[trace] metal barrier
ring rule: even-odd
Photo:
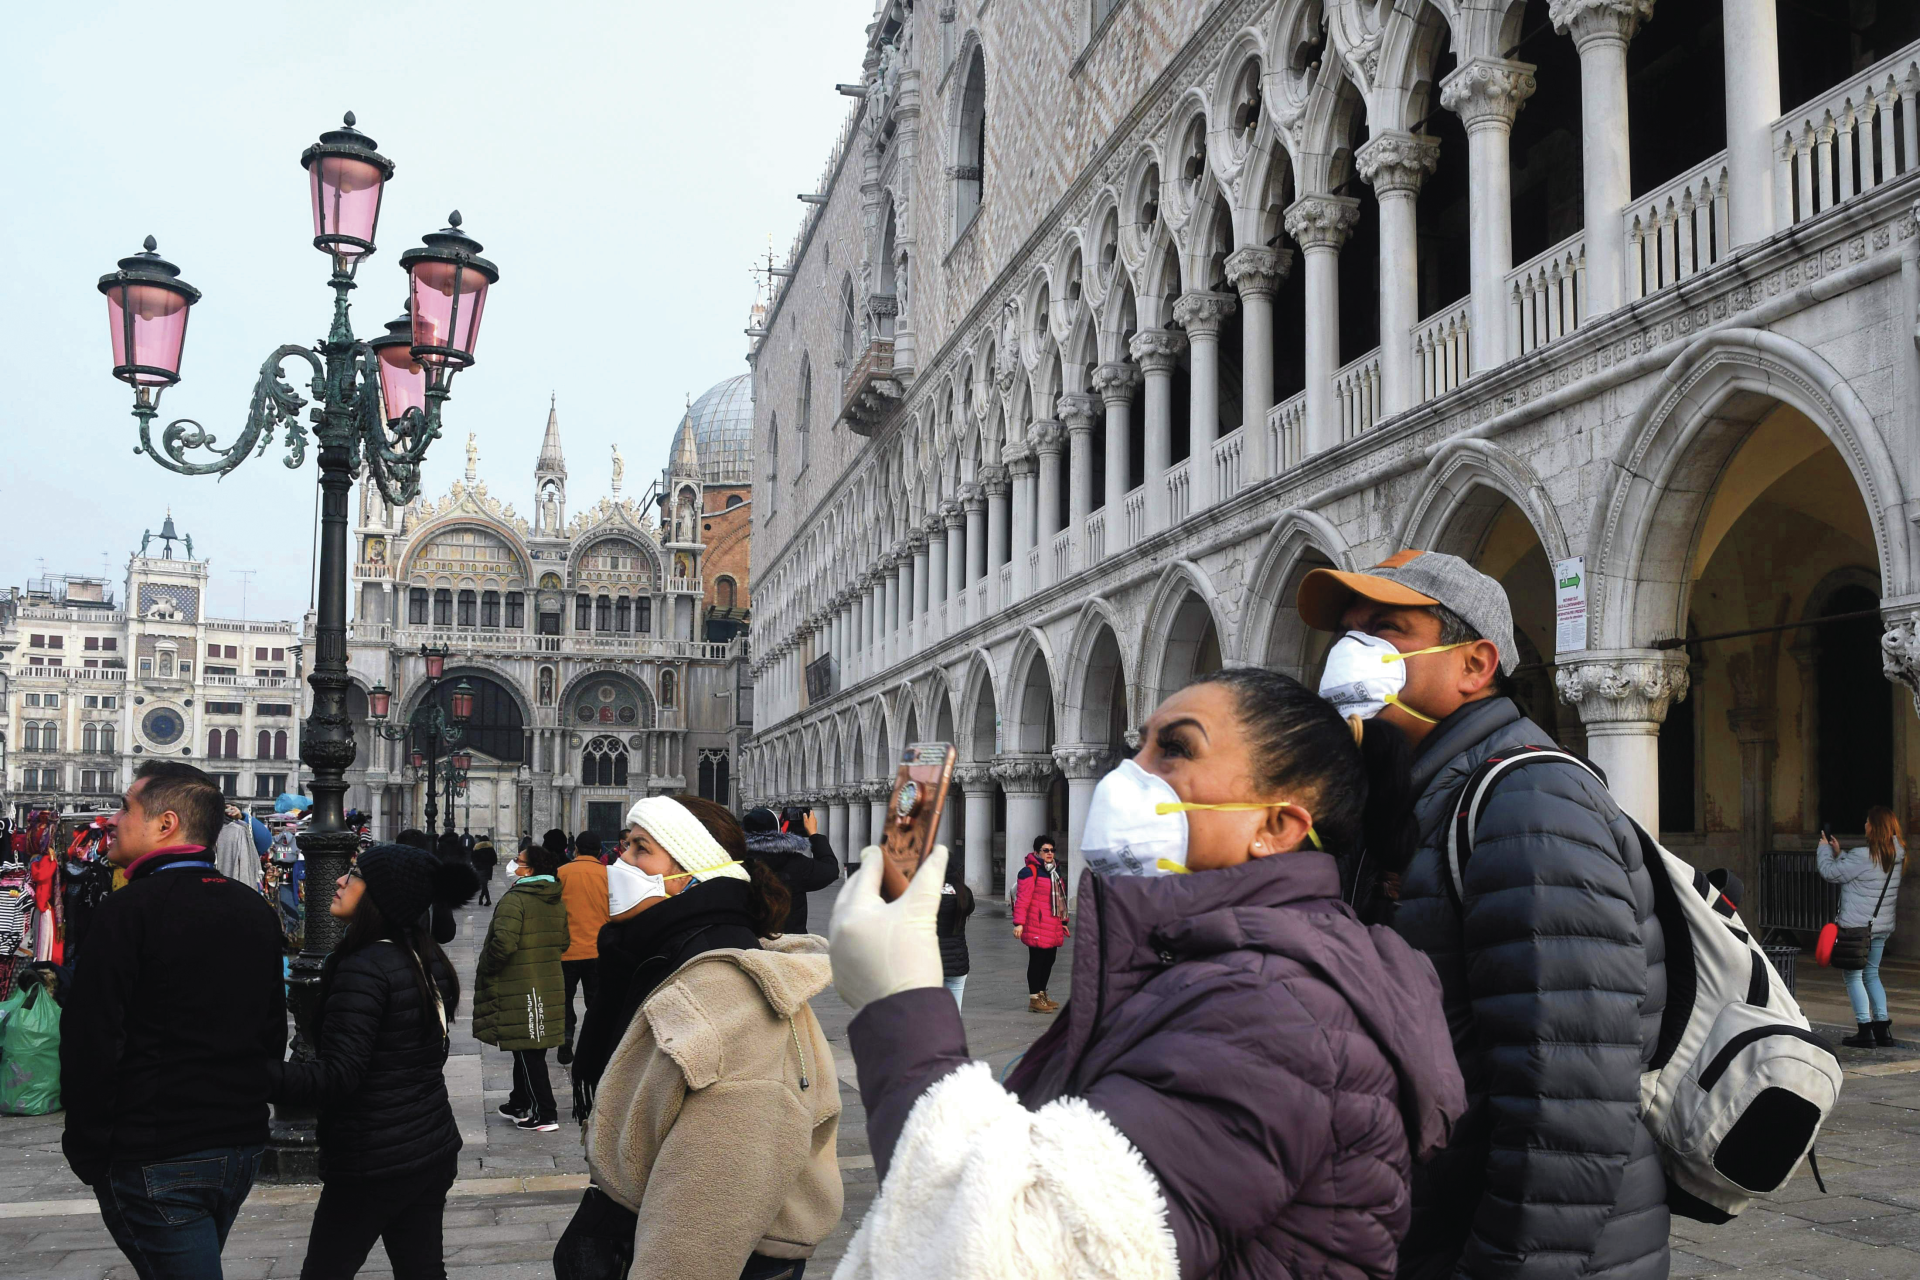
[[[1788,994],[1797,996],[1796,974],[1799,949],[1797,945],[1765,945],[1762,949],[1778,975]]]
[[[1763,891],[1758,924],[1761,930],[1779,929],[1816,934],[1825,923],[1834,919],[1838,906],[1839,887],[1820,878],[1814,851],[1775,851],[1767,855],[1763,870]]]

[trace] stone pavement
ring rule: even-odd
[[[1781,1193],[1727,1226],[1675,1223],[1673,1276],[1769,1280],[1910,1278],[1920,1274],[1920,1038],[1893,1052],[1840,1051],[1848,1072],[1842,1103],[1823,1134],[1818,1151],[1829,1194],[1822,1195],[1805,1171]],[[586,1179],[576,1128],[566,1121],[556,1134],[524,1134],[493,1112],[510,1085],[510,1057],[472,1040],[464,995],[447,1076],[465,1147],[445,1219],[448,1272],[456,1280],[528,1280],[550,1277],[552,1244],[569,1221]],[[102,1226],[89,1190],[75,1181],[60,1154],[61,1116],[0,1118],[0,1276],[132,1280],[133,1273]],[[1025,953],[1009,931],[1002,904],[984,900],[968,932],[973,961],[964,1007],[972,1051],[1000,1070],[1031,1042],[1047,1020],[1025,1012]],[[254,1190],[233,1230],[225,1254],[228,1280],[298,1276],[318,1187],[261,1185]],[[825,1280],[877,1190],[863,1115],[844,1038],[850,1012],[829,988],[814,1004],[835,1050],[844,1110],[839,1145],[847,1213],[808,1269],[809,1276]],[[1799,992],[1812,1018],[1837,1035],[1850,1017],[1837,973],[1802,967]],[[1889,965],[1896,1030],[1920,1034],[1920,965]],[[473,960],[490,909],[469,908],[450,952],[470,989]],[[1061,954],[1052,995],[1065,999],[1072,943]],[[812,920],[828,920],[836,888],[812,896]],[[571,1086],[557,1063],[551,1070],[564,1117]],[[389,1275],[385,1255],[377,1246],[362,1275]]]

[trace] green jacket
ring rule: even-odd
[[[554,1048],[564,1043],[564,995],[561,956],[569,941],[567,917],[558,883],[550,878],[530,883],[523,880],[501,896],[478,957],[472,1023],[474,1038],[504,1050]]]

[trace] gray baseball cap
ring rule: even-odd
[[[1497,644],[1502,672],[1510,675],[1518,664],[1509,599],[1500,583],[1455,555],[1409,549],[1401,551],[1363,573],[1316,568],[1303,579],[1297,594],[1297,609],[1308,626],[1327,631],[1343,631],[1342,618],[1355,597],[1395,606],[1418,607],[1440,605],[1457,615],[1483,638]]]

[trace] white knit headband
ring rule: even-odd
[[[701,821],[672,797],[656,796],[637,800],[629,810],[626,819],[628,826],[639,826],[652,836],[683,870],[703,877],[710,876],[750,880],[747,870],[732,859]]]

